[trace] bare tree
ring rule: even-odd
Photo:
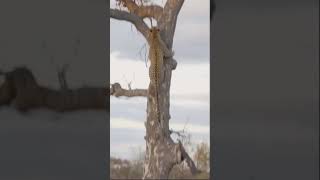
[[[150,83],[148,89],[125,90],[117,83],[111,85],[110,94],[117,97],[122,96],[134,97],[135,96],[142,96],[147,98],[147,119],[145,123],[146,130],[146,134],[145,138],[146,142],[146,149],[143,179],[167,179],[172,168],[185,160],[193,175],[199,173],[193,161],[188,154],[180,141],[174,142],[170,135],[171,131],[169,130],[170,110],[170,87],[172,72],[177,67],[177,61],[171,56],[173,41],[178,15],[184,3],[184,0],[167,0],[164,6],[154,5],[142,0],[116,0],[119,8],[115,9],[110,9],[110,17],[117,20],[126,21],[134,25],[138,31],[142,34],[150,46],[149,37],[148,39],[150,29],[144,20],[146,18],[155,20],[160,31],[161,38],[164,43],[163,49],[164,51],[164,62],[162,72],[164,76],[160,82],[160,88],[158,93],[159,97],[159,109],[162,117],[160,123],[156,123],[156,107],[154,93],[149,93],[152,89]]]

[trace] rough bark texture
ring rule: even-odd
[[[163,50],[164,52],[164,63],[162,71],[163,76],[160,81],[159,97],[159,107],[161,115],[160,124],[157,119],[155,99],[153,86],[149,84],[147,100],[147,121],[145,122],[146,132],[145,141],[146,139],[146,152],[144,166],[144,172],[143,179],[167,179],[173,166],[180,163],[185,159],[193,175],[199,172],[194,163],[180,142],[177,143],[173,141],[170,135],[169,125],[170,115],[170,90],[172,70],[176,68],[177,63],[173,58],[171,52],[177,19],[179,12],[185,0],[168,0],[163,8],[158,6],[152,6],[138,5],[135,0],[118,0],[129,12],[111,9],[111,18],[127,21],[135,25],[137,29],[146,39],[149,44],[148,34],[149,29],[142,19],[148,17],[156,18],[161,38],[164,44]]]
[[[116,84],[112,84],[110,90],[110,95],[112,95],[116,97],[124,96],[129,97],[138,97],[136,96],[147,97],[148,95],[148,90],[144,89],[128,89],[130,90],[123,89],[119,83],[114,83]]]
[[[85,87],[77,89],[71,90],[67,89],[57,90],[53,90],[39,85],[30,70],[24,67],[19,67],[10,72],[4,73],[5,79],[4,83],[0,87],[0,106],[5,105],[11,105],[15,108],[21,111],[26,111],[33,108],[37,108],[42,107],[50,109],[57,111],[68,111],[84,109],[108,109],[107,106],[109,106],[109,102],[106,102],[108,92],[107,92],[105,88],[93,87]]]

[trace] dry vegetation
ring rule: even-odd
[[[186,163],[184,162],[180,164],[175,166],[170,173],[169,179],[209,179],[210,166],[209,161],[209,155],[210,151],[207,143],[202,143],[195,145],[189,144],[188,148],[196,148],[194,153],[193,158],[199,170],[202,172],[193,176],[190,171]],[[110,157],[110,170],[111,174],[110,175],[111,179],[142,179],[143,174],[144,153],[140,153],[136,155],[135,160],[130,161],[128,160]]]

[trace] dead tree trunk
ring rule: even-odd
[[[156,106],[154,99],[154,93],[147,93],[152,90],[152,86],[150,84],[148,90],[123,90],[117,83],[117,89],[114,84],[111,89],[111,95],[121,96],[122,95],[127,96],[129,92],[131,98],[135,94],[138,96],[147,96],[147,121],[145,122],[146,132],[145,141],[146,139],[146,150],[143,179],[167,179],[173,166],[180,163],[185,159],[193,175],[199,172],[191,158],[189,156],[180,142],[174,142],[171,137],[169,128],[170,112],[170,88],[172,71],[176,68],[177,62],[172,56],[165,54],[164,61],[164,65],[162,70],[164,75],[160,83],[159,98],[159,104],[161,116],[162,117],[160,123],[157,123],[156,114]],[[145,5],[141,3],[144,1],[126,0],[116,0],[119,4],[126,8],[129,12],[113,9],[110,10],[110,16],[115,19],[127,21],[135,25],[138,31],[144,36],[148,43],[148,36],[149,28],[142,19],[147,18],[154,18],[157,22],[161,37],[165,45],[163,48],[165,52],[172,52],[173,39],[178,15],[181,8],[185,0],[167,0],[165,6],[161,7],[157,5]]]

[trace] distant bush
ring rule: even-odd
[[[186,163],[184,162],[178,165],[174,166],[171,172],[170,171],[169,179],[209,179],[210,166],[209,159],[210,150],[207,143],[200,143],[195,146],[195,151],[193,157],[193,159],[198,169],[201,170],[201,173],[194,176],[193,177]],[[143,175],[143,161],[144,153],[139,152],[141,153],[137,154],[136,160],[131,161],[117,158],[110,157],[110,163],[111,179],[141,179]],[[190,147],[193,144],[189,143]]]
[[[142,178],[143,168],[142,170],[143,164],[143,162],[135,161],[122,160],[122,159],[110,157],[110,165],[111,179],[140,179]]]

